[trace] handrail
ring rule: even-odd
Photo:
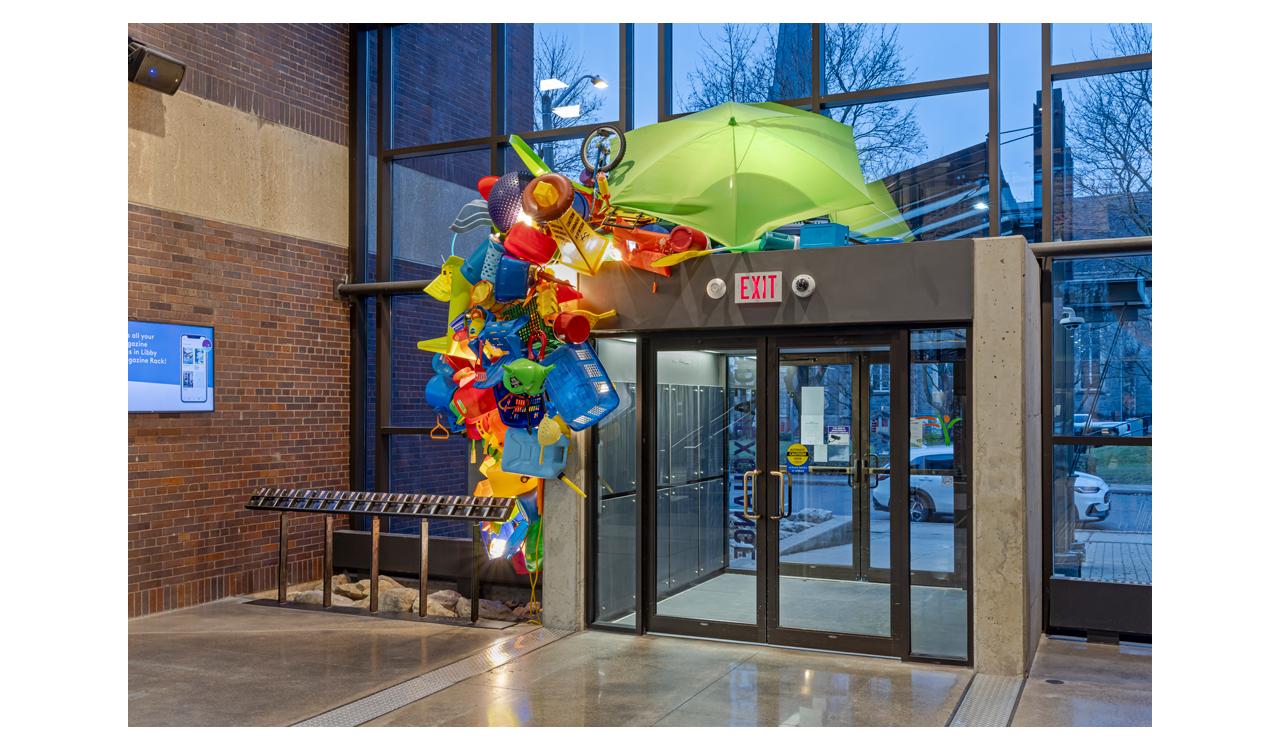
[[[1028,245],[1036,258],[1070,258],[1143,253],[1152,251],[1152,236],[1109,239],[1102,239],[1032,243]]]

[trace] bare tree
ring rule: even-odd
[[[1151,234],[1152,228],[1151,202],[1152,172],[1152,71],[1148,69],[1084,78],[1069,97],[1065,126],[1070,139],[1074,162],[1073,187],[1089,195],[1115,197],[1137,233]],[[1103,50],[1093,49],[1095,57],[1123,56],[1149,53],[1151,49],[1151,29],[1143,24],[1113,24]]]
[[[848,92],[899,85],[908,82],[910,75],[902,60],[897,27],[878,24],[825,24],[825,80],[828,91]],[[832,117],[852,127],[865,179],[873,181],[908,168],[927,148],[927,142],[917,123],[913,106],[885,103],[876,103],[832,109]]]
[[[777,33],[755,25],[724,24],[715,38],[709,39],[700,32],[704,47],[697,67],[686,76],[690,91],[684,95],[682,104],[686,111],[697,111],[729,101],[756,102],[779,98],[779,92],[796,91],[798,82],[777,80],[779,75],[809,75],[809,50],[786,45],[780,51]],[[825,31],[826,86],[828,91],[853,91],[903,84],[910,76],[902,61],[896,28],[877,24],[826,24]],[[927,143],[916,121],[913,107],[889,103],[874,103],[827,110],[831,117],[852,127],[864,174],[870,182],[908,167],[916,156],[925,152]],[[807,80],[799,88],[807,92],[809,84]]]
[[[597,71],[584,71],[582,54],[578,52],[564,35],[540,33],[534,50],[535,123],[541,131],[597,121],[595,116],[604,104],[604,97],[595,93],[589,79]],[[558,141],[538,145],[537,149],[543,159],[553,171],[566,173],[575,178],[581,169],[579,155],[579,143],[576,139],[572,141]],[[542,80],[557,79],[568,85],[564,88],[542,91],[540,85]],[[556,113],[554,109],[578,104],[579,110],[577,116],[567,117]]]

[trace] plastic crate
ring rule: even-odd
[[[848,233],[849,229],[846,225],[835,223],[803,224],[800,229],[799,248],[833,247],[846,245],[848,241]]]
[[[566,344],[551,352],[543,361],[544,365],[552,366],[544,382],[545,391],[554,408],[573,430],[580,431],[596,423],[619,405],[619,398],[603,366],[589,344]]]

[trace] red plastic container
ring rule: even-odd
[[[589,337],[591,328],[589,319],[584,315],[574,312],[563,312],[554,317],[553,329],[558,338],[568,343],[575,344],[583,343]]]
[[[535,228],[521,222],[517,222],[510,229],[503,244],[504,249],[510,254],[522,260],[539,265],[549,262],[554,255],[557,247],[555,240]]]
[[[708,239],[704,232],[682,224],[672,229],[665,248],[670,252],[681,252],[706,249],[708,245]]]

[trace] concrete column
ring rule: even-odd
[[[1041,462],[1039,269],[1023,237],[978,240],[975,244],[972,384],[973,506],[973,585],[974,660],[978,672],[1019,676],[1028,671],[1041,628]]]
[[[585,546],[586,500],[559,480],[548,480],[545,487],[543,517],[544,566],[542,576],[543,625],[551,628],[567,630],[582,630],[585,626]],[[588,431],[574,432],[571,440],[572,444],[564,474],[585,491],[587,486],[584,459]]]

